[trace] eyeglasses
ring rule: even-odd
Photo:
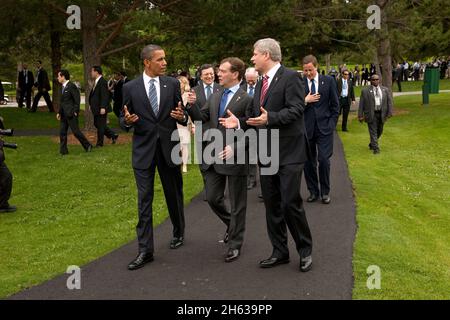
[[[342,75],[349,75],[349,73],[345,73]]]
[[[379,79],[371,79],[371,81],[379,81]]]

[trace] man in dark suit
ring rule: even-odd
[[[37,70],[34,86],[37,88],[38,92],[35,97],[33,103],[32,107],[31,112],[36,112],[38,105],[40,99],[43,95],[50,113],[54,111],[53,105],[49,95],[49,91],[51,90],[50,84],[47,72],[42,68],[42,63],[39,59],[36,64]]]
[[[25,98],[26,100],[26,105],[27,109],[30,109],[31,105],[31,101],[32,89],[34,82],[34,77],[32,72],[27,69],[27,64],[24,63],[22,66],[23,67],[22,71],[19,72],[18,77],[18,87],[20,91],[20,94],[18,104],[19,108],[23,108],[23,102]]]
[[[258,40],[255,44],[252,60],[257,71],[264,77],[257,85],[253,102],[253,117],[246,122],[260,130],[267,130],[268,137],[266,143],[260,138],[258,144],[260,159],[262,193],[266,210],[267,227],[269,236],[273,247],[273,251],[270,257],[260,262],[260,267],[267,268],[289,262],[289,256],[287,236],[287,226],[296,244],[297,250],[300,256],[300,271],[305,272],[310,271],[312,264],[312,239],[300,193],[301,178],[304,164],[308,157],[307,141],[303,119],[304,101],[304,89],[303,84],[297,73],[284,67],[280,63],[282,59],[281,50],[278,42],[271,38]],[[276,173],[266,172],[267,163],[262,163],[261,150],[271,151],[272,165],[275,151],[270,149],[275,146],[269,145],[273,135],[279,134],[279,165]]]
[[[305,178],[310,195],[307,200],[309,202],[315,202],[321,195],[323,203],[328,204],[331,202],[330,193],[330,158],[333,152],[333,136],[339,114],[339,103],[336,80],[329,76],[320,75],[317,71],[318,63],[316,58],[312,55],[308,55],[303,60],[303,69],[305,76],[304,83],[306,96],[305,99],[306,105],[304,113],[305,124],[310,148],[311,158],[305,165]],[[317,174],[317,162],[319,169]],[[319,188],[319,180],[320,182],[320,191]]]
[[[402,83],[403,72],[402,65],[400,65],[399,62],[395,68],[393,68],[392,75],[392,83],[393,85],[396,81],[397,83],[399,92],[402,92],[401,81]]]
[[[154,244],[153,239],[153,210],[152,206],[154,191],[155,172],[157,167],[165,195],[170,218],[173,225],[173,238],[170,244],[171,249],[179,248],[184,243],[184,234],[185,222],[184,218],[182,177],[180,165],[182,161],[177,126],[177,122],[187,126],[188,114],[183,110],[180,85],[178,79],[164,76],[167,66],[165,52],[159,45],[148,45],[142,51],[141,56],[145,69],[143,75],[125,84],[123,88],[123,102],[124,106],[120,119],[121,127],[127,131],[134,127],[132,158],[132,163],[138,191],[138,201],[139,221],[136,228],[139,245],[139,254],[128,266],[128,270],[135,270],[142,267],[147,263],[153,261]],[[172,141],[171,136],[178,137],[177,141]],[[172,155],[178,155],[178,159],[172,159]]]
[[[253,98],[254,97],[255,89],[258,79],[259,75],[255,68],[251,67],[252,68],[247,68],[245,74],[245,81],[241,84],[241,88],[251,97]],[[247,189],[250,190],[255,187],[256,187],[256,177],[258,169],[256,164],[250,164],[249,167],[249,172],[247,184]]]
[[[112,143],[115,144],[116,140],[118,139],[118,135],[107,126],[107,114],[113,110],[111,110],[110,101],[111,96],[108,88],[108,84],[107,80],[103,78],[102,74],[102,68],[99,66],[93,66],[91,69],[91,78],[95,81],[94,86],[89,95],[89,104],[92,112],[94,116],[94,124],[97,129],[97,140],[96,147],[103,147],[104,136],[110,139],[112,139]]]
[[[355,105],[355,98],[353,82],[349,77],[350,71],[345,69],[344,69],[342,73],[342,78],[338,80],[337,84],[339,97],[340,112],[338,113],[343,115],[342,122],[342,131],[346,132],[348,131],[347,126],[348,117],[350,110],[351,105]]]
[[[87,153],[92,150],[92,146],[87,139],[79,129],[78,118],[80,110],[80,93],[76,85],[70,81],[70,73],[66,70],[59,70],[57,80],[62,86],[62,91],[59,111],[56,117],[60,123],[60,153],[64,155],[68,154],[67,141],[67,135],[69,127],[74,135],[79,141]]]
[[[196,98],[195,104],[200,109],[204,107],[206,103],[212,95],[212,94],[217,92],[222,88],[219,84],[215,82],[215,75],[214,66],[210,64],[202,64],[199,69],[198,72],[200,76],[200,81],[198,81],[198,85],[193,88]],[[206,142],[203,142],[201,146],[196,145],[196,151],[200,159],[203,151],[206,146]],[[204,184],[205,186],[205,177],[204,173],[206,169],[207,171],[205,164],[200,164],[200,170],[202,174]],[[209,129],[209,123],[205,123],[202,127],[202,135]],[[207,202],[206,191],[204,188],[203,193],[203,200]]]
[[[247,159],[245,144],[223,141],[223,150],[211,160],[202,158],[204,162],[207,200],[211,208],[227,227],[224,240],[228,245],[228,250],[225,259],[227,263],[239,258],[244,236],[247,201],[247,185],[248,163],[240,164],[237,157],[240,153]],[[245,68],[244,62],[237,58],[227,58],[221,61],[218,75],[220,84],[223,88],[213,94],[201,110],[195,103],[195,96],[192,92],[188,100],[189,104],[188,112],[192,120],[202,121],[209,124],[208,128],[219,129],[225,141],[228,132],[238,129],[245,131],[249,126],[245,123],[251,114],[252,100],[245,91],[240,88],[240,82],[244,76]],[[227,182],[229,187],[230,211],[226,207],[224,201],[224,193]],[[214,144],[211,140],[207,145]]]
[[[9,213],[17,211],[17,207],[9,204],[9,200],[11,195],[13,183],[13,177],[5,162],[4,163],[5,159],[3,147],[4,142],[0,138],[0,213]]]
[[[365,87],[361,93],[359,105],[358,116],[360,122],[365,121],[368,125],[370,140],[369,148],[376,154],[380,153],[378,141],[382,134],[384,125],[388,118],[392,117],[393,107],[391,94],[386,87],[379,85],[379,76],[375,74],[371,78],[371,85],[366,88]]]
[[[117,82],[114,88],[113,100],[114,102],[113,107],[113,111],[115,115],[119,118],[120,118],[120,113],[122,108],[123,96],[123,85],[128,82],[129,82],[127,75],[124,71],[121,71],[116,74],[117,78],[116,77]]]

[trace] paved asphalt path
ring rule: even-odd
[[[239,259],[231,263],[224,263],[225,245],[219,242],[223,236],[225,228],[219,220],[200,197],[196,197],[185,209],[186,221],[186,240],[184,245],[176,250],[170,250],[171,225],[169,220],[155,229],[155,261],[136,271],[131,272],[125,267],[135,257],[138,244],[134,241],[81,268],[81,290],[68,290],[65,284],[69,275],[64,274],[40,285],[23,291],[9,298],[12,299],[181,299],[185,300],[210,299],[248,299],[252,300],[279,299],[351,299],[353,283],[352,266],[352,250],[356,230],[354,201],[341,141],[336,134],[335,139],[334,154],[332,158],[331,195],[332,201],[330,205],[325,205],[320,202],[311,204],[304,202],[313,237],[313,269],[307,273],[300,273],[299,268],[299,258],[291,237],[289,243],[291,263],[269,269],[260,269],[257,263],[271,254],[271,247],[266,231],[265,215],[263,203],[257,200],[257,189],[253,189],[248,196],[247,226],[242,254]],[[305,199],[308,195],[303,180],[302,187],[302,195]]]

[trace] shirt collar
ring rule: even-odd
[[[63,84],[63,85],[61,86],[66,87],[69,82],[69,80],[66,80]]]
[[[319,83],[319,72],[317,72],[315,77],[314,80],[314,81],[316,85]],[[308,78],[308,83],[311,83],[311,81],[308,77],[307,80]]]
[[[95,80],[95,84],[96,86],[98,82],[102,77],[102,75],[101,75]]]
[[[149,84],[150,80],[153,79],[155,80],[158,85],[160,80],[159,77],[159,76],[153,78],[149,76],[144,72],[143,75],[144,82],[145,84]]]
[[[278,63],[270,69],[266,74],[266,76],[270,77],[269,78],[269,79],[273,79],[281,66],[281,65],[282,64]]]
[[[227,89],[231,91],[233,95],[239,90],[240,86],[239,82],[238,84],[237,84],[234,86],[230,88]]]
[[[212,87],[210,88],[213,89],[214,83],[213,81],[213,83],[209,85],[203,82],[202,82],[205,90],[208,86]]]

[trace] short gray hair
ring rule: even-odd
[[[141,60],[150,59],[151,59],[154,51],[163,50],[159,45],[158,45],[151,44],[144,47],[141,53]]]
[[[248,69],[247,67],[245,74],[246,76],[252,74],[256,75],[257,78],[259,75],[255,68],[253,67],[249,67]]]
[[[279,42],[271,38],[264,38],[266,39],[261,39],[257,41],[254,45],[254,49],[262,53],[268,53],[271,59],[276,62],[280,62],[282,61],[282,57],[281,48]]]

